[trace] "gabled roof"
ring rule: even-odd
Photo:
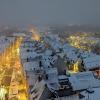
[[[91,87],[94,88],[92,87],[96,87],[100,86],[100,80],[95,78],[92,72],[88,71],[89,72],[81,72],[70,76],[72,77],[69,77],[69,80],[72,86],[74,91],[78,90],[82,90],[87,89]]]

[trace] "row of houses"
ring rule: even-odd
[[[70,98],[69,100],[79,100],[80,96],[79,94],[83,94],[84,91],[89,91],[86,93],[93,92],[91,88],[95,89],[100,86],[99,74],[100,60],[100,56],[92,53],[83,51],[73,47],[66,43],[62,43],[59,36],[51,34],[49,34],[42,37],[44,42],[31,40],[30,38],[25,38],[23,44],[22,42],[21,51],[21,58],[25,75],[28,82],[29,88],[30,100],[43,100],[55,98],[54,99],[65,97],[65,99],[63,100],[68,100],[68,98]],[[78,99],[72,99],[73,95],[76,95],[77,93]],[[45,47],[45,43],[49,45],[49,47]],[[85,100],[86,95],[85,94],[83,100]]]
[[[95,54],[91,52],[88,52],[80,50],[74,47],[73,47],[67,43],[61,43],[61,41],[57,37],[54,39],[52,40],[51,38],[53,37],[54,38],[53,35],[49,37],[50,38],[46,38],[48,39],[48,43],[49,43],[56,53],[58,53],[60,57],[64,58],[65,57],[63,64],[63,68],[61,65],[61,69],[62,67],[64,71],[64,68],[66,69],[66,73],[67,77],[69,72],[70,73],[70,77],[64,78],[66,79],[68,78],[70,84],[71,84],[70,86],[72,87],[72,91],[79,91],[77,92],[81,91],[86,90],[90,88],[94,88],[96,92],[97,86],[99,89],[100,85],[100,69],[99,71],[100,67],[100,55]],[[59,53],[55,51],[60,50],[62,50]],[[66,63],[66,67],[64,67],[64,61]],[[95,94],[96,97],[99,97],[98,94]],[[57,69],[58,67],[60,65],[57,65]],[[90,100],[94,100],[96,99],[92,99]],[[82,99],[85,100],[85,99],[86,98]],[[64,72],[63,74],[65,74]],[[62,79],[64,79],[63,77]],[[98,98],[97,100],[99,100]]]

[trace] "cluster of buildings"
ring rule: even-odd
[[[25,78],[27,84],[27,88],[28,98],[30,100],[89,100],[99,100],[100,96],[99,97],[100,87],[100,55],[87,51],[81,50],[72,46],[64,41],[62,41],[58,34],[53,34],[49,32],[50,33],[44,35],[44,34],[39,35],[39,39],[37,40],[36,41],[33,37],[32,39],[32,33],[26,34],[23,33],[19,34],[16,33],[11,36],[1,36],[0,39],[0,52],[4,57],[4,50],[12,44],[12,46],[14,42],[16,38],[17,37],[23,37],[23,41],[20,47],[20,56],[22,67],[23,74]],[[37,37],[38,39],[38,34]]]
[[[67,37],[67,41],[73,46],[79,49],[81,49],[87,51],[91,51],[97,53],[99,53],[100,41],[100,39],[94,34],[92,32],[88,33],[82,32],[83,33],[78,33],[72,34]],[[97,50],[97,51],[96,52],[96,50]]]
[[[38,41],[36,41],[32,39],[29,37],[25,37],[23,42],[20,48],[20,54],[23,67],[24,74],[26,78],[28,87],[29,96],[29,100],[81,100],[85,100],[90,98],[90,100],[99,100],[99,96],[97,92],[100,92],[100,56],[90,52],[83,51],[73,47],[67,43],[66,42],[62,42],[60,37],[58,35],[49,33],[50,34],[41,35],[41,39]],[[97,99],[94,99],[94,95],[95,97]]]

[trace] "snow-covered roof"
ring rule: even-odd
[[[48,76],[48,80],[46,80],[47,85],[50,90],[51,90],[51,88],[55,90],[59,89],[58,88],[58,73],[56,68],[48,68],[50,69],[46,70],[46,72]]]
[[[73,88],[73,90],[81,90],[86,89],[90,87],[96,87],[100,86],[100,80],[95,78],[93,74],[94,73],[87,71],[89,72],[82,72],[75,74],[70,77],[69,76],[69,80]]]
[[[38,56],[39,55],[35,52],[21,52],[21,59],[34,58]]]
[[[46,50],[45,53],[45,55],[49,56],[50,54],[51,56],[52,52],[51,50]]]
[[[64,44],[63,49],[64,52],[70,60],[72,60],[77,61],[78,59],[77,54],[76,53],[77,49],[73,47],[68,44]]]
[[[49,56],[44,54],[43,56],[43,60],[42,61],[45,68],[48,68],[48,66],[50,67],[54,67],[50,65],[55,63],[54,62],[57,60],[57,56]]]
[[[48,68],[48,70],[46,70],[46,73],[49,74],[53,74],[53,73],[57,75],[58,74],[57,69],[58,68]]]
[[[31,62],[27,62],[23,63],[24,70],[27,71],[31,71],[35,69],[36,70],[40,69],[39,68],[39,62],[35,61]]]
[[[91,53],[90,55],[86,55],[88,56],[83,59],[85,66],[86,70],[87,69],[99,68],[100,66],[100,55],[93,54]]]
[[[67,76],[63,75],[59,75],[58,78],[59,79],[67,79]]]

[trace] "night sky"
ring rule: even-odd
[[[100,0],[0,0],[0,25],[13,25],[26,26],[31,24],[36,25],[57,25],[74,24],[88,24],[100,26]]]

